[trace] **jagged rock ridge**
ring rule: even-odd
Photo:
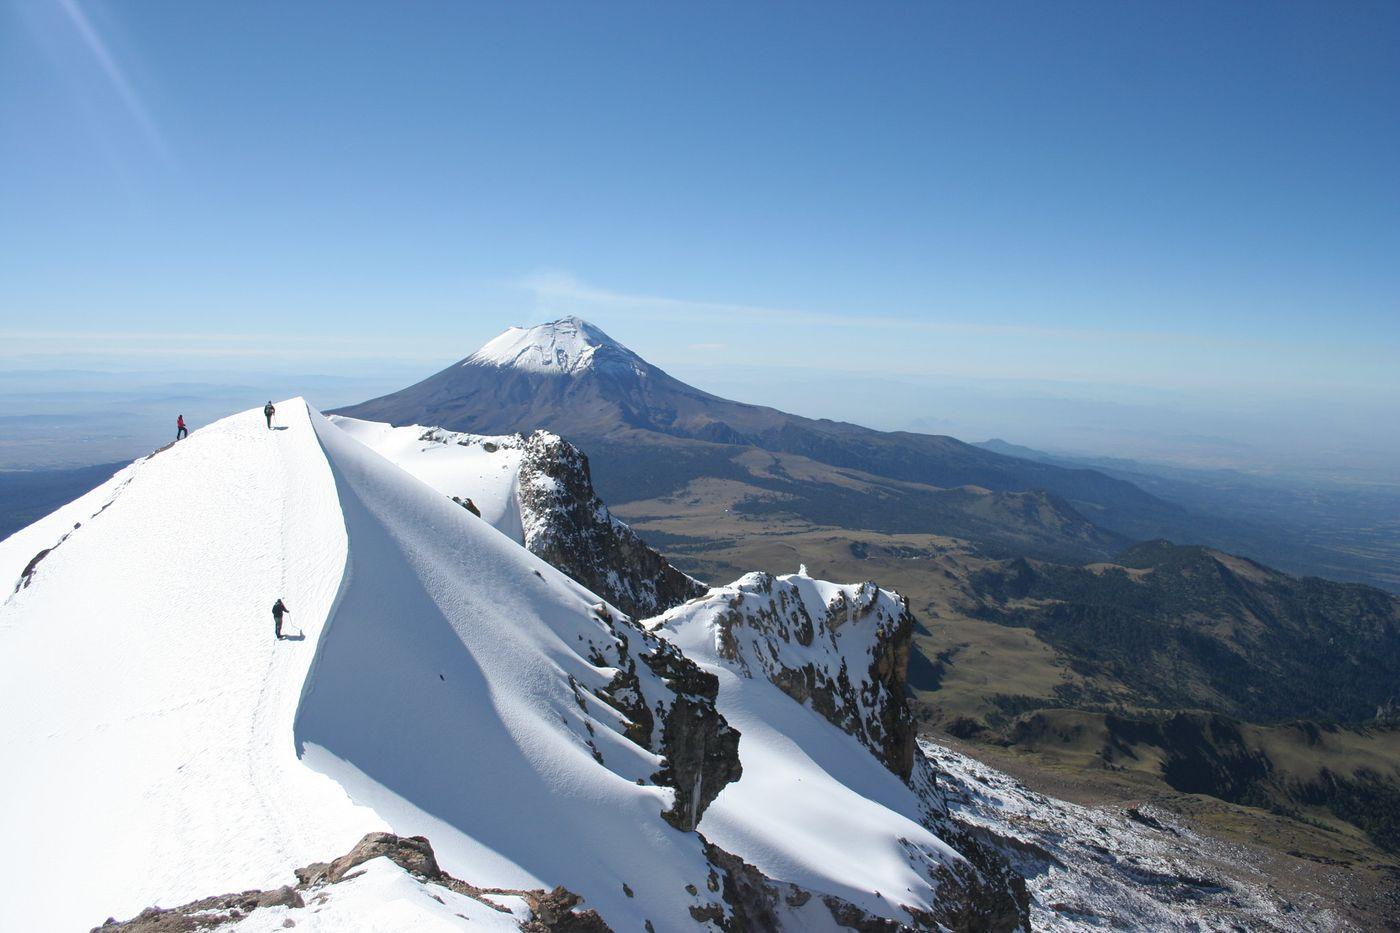
[[[783,578],[755,572],[644,623],[721,678],[717,707],[759,735],[769,728],[781,728],[792,747],[784,756],[795,772],[787,792],[800,809],[805,788],[839,766],[828,760],[815,772],[801,770],[804,761],[822,762],[828,752],[823,731],[833,726],[858,742],[841,760],[849,765],[866,756],[885,776],[865,772],[858,780],[885,787],[880,796],[909,820],[900,841],[909,867],[939,888],[937,901],[921,906],[902,902],[903,924],[912,929],[1013,931],[1026,925],[1029,907],[1024,883],[1010,868],[1005,856],[967,831],[940,803],[933,771],[917,749],[914,723],[905,697],[908,659],[914,620],[901,596],[871,584],[839,585],[811,579],[805,572]],[[699,827],[713,839],[741,838],[747,829],[729,822],[728,802],[753,791],[740,782]],[[771,722],[756,722],[748,712],[765,704],[765,686],[820,720],[822,726],[774,711]],[[865,929],[846,906],[826,902],[838,924]],[[865,842],[848,826],[844,842],[857,849]],[[958,857],[944,858],[936,848],[951,840]],[[936,834],[939,844],[913,831],[915,825]],[[759,897],[755,910],[772,901]],[[761,875],[763,864],[750,868]]]

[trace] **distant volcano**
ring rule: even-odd
[[[1035,538],[1046,544],[1028,550],[1090,558],[1111,554],[1132,539],[1180,536],[1185,513],[1132,484],[1090,469],[1072,469],[987,451],[947,436],[879,431],[849,423],[803,417],[715,396],[675,379],[586,321],[570,317],[528,328],[510,328],[461,361],[409,388],[337,411],[360,419],[495,434],[550,430],[578,444],[591,457],[599,492],[616,504],[673,492],[702,476],[747,477],[732,459],[750,448],[796,456],[812,463],[946,492],[961,489],[963,502],[945,494],[934,509],[911,504],[868,526],[892,530],[941,532],[987,541]],[[812,505],[803,514],[814,521],[841,524],[843,520],[822,515],[823,502],[835,501],[815,488],[829,485],[819,475],[794,493]],[[1033,499],[987,501],[986,494],[1032,494]]]

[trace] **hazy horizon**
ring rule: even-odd
[[[1387,420],[1388,398],[1360,399],[1315,394],[1287,398],[1092,382],[871,373],[834,367],[823,376],[783,360],[764,365],[728,360],[727,347],[672,347],[661,341],[650,351],[626,329],[599,325],[652,362],[695,387],[739,401],[771,406],[809,417],[849,421],[874,428],[949,435],[975,443],[994,439],[1066,456],[1119,458],[1205,470],[1229,470],[1299,482],[1400,485],[1400,438]],[[278,359],[230,360],[211,357],[203,366],[171,365],[163,358],[80,356],[63,358],[88,368],[53,369],[54,359],[29,360],[31,368],[0,367],[0,399],[9,438],[0,445],[0,469],[72,466],[132,458],[166,435],[176,412],[196,424],[260,404],[264,396],[304,395],[321,409],[350,404],[404,387],[465,357],[493,333],[471,345],[425,360],[344,357],[321,359],[314,370],[297,371]],[[76,445],[68,427],[78,427]]]
[[[982,5],[727,5],[705,10],[616,2],[586,8],[424,4],[410,18],[383,4],[128,4],[0,1],[0,362],[11,448],[36,423],[71,460],[87,445],[53,420],[84,383],[45,375],[44,396],[23,387],[35,370],[113,370],[102,406],[117,435],[155,437],[175,415],[132,385],[187,382],[209,415],[241,398],[220,385],[326,393],[387,391],[446,366],[506,327],[578,313],[675,375],[719,395],[882,428],[924,430],[1066,451],[1297,475],[1395,482],[1400,453],[1400,172],[1400,6]]]

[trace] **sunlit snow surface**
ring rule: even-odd
[[[674,830],[659,817],[673,792],[648,783],[660,760],[623,737],[621,715],[589,694],[615,673],[588,661],[589,646],[612,637],[592,609],[598,597],[294,399],[278,404],[278,430],[268,431],[259,409],[232,416],[121,472],[100,489],[0,544],[0,749],[0,825],[22,843],[0,852],[0,930],[77,929],[214,894],[293,883],[292,868],[344,854],[371,829],[429,836],[444,870],[476,885],[508,888],[568,886],[618,929],[693,927],[689,907],[706,902],[709,870],[697,835]],[[909,792],[853,740],[777,691],[728,683],[721,690],[741,738],[744,780],[723,793],[704,823],[741,857],[888,916],[937,896],[895,837],[919,840],[919,860],[948,854],[911,819]],[[287,627],[299,640],[274,641],[270,605],[280,595],[292,611]],[[25,585],[20,576],[39,551],[51,547]],[[588,696],[582,709],[569,678]],[[60,866],[82,865],[81,881]]]
[[[440,429],[415,425],[398,427],[331,414],[331,422],[363,444],[446,496],[472,500],[484,520],[518,543],[524,543],[518,494],[518,477],[526,441],[516,435],[490,436],[445,432]]]

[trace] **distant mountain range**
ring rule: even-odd
[[[1189,513],[1191,537],[1217,548],[1250,556],[1291,573],[1366,583],[1400,594],[1400,488],[1376,483],[1344,483],[1250,474],[1236,470],[1186,467],[1172,464],[1047,452],[995,439],[975,445],[989,451],[1069,468],[1092,469],[1133,484],[1162,499],[1181,505]]]
[[[948,436],[875,430],[851,423],[802,417],[771,408],[725,399],[679,381],[584,320],[569,317],[530,328],[512,327],[466,358],[412,386],[337,412],[366,420],[496,434],[546,429],[571,440],[589,455],[598,492],[615,505],[678,495],[713,495],[702,479],[732,484],[734,510],[759,515],[792,515],[810,523],[895,533],[939,533],[974,542],[993,555],[1083,561],[1109,558],[1134,542],[1158,539],[1211,546],[1254,557],[1293,573],[1364,582],[1400,593],[1400,493],[1382,489],[1330,490],[1280,484],[1238,473],[1154,467],[1124,460],[1080,458],[1050,454],[998,440],[973,445]]]

